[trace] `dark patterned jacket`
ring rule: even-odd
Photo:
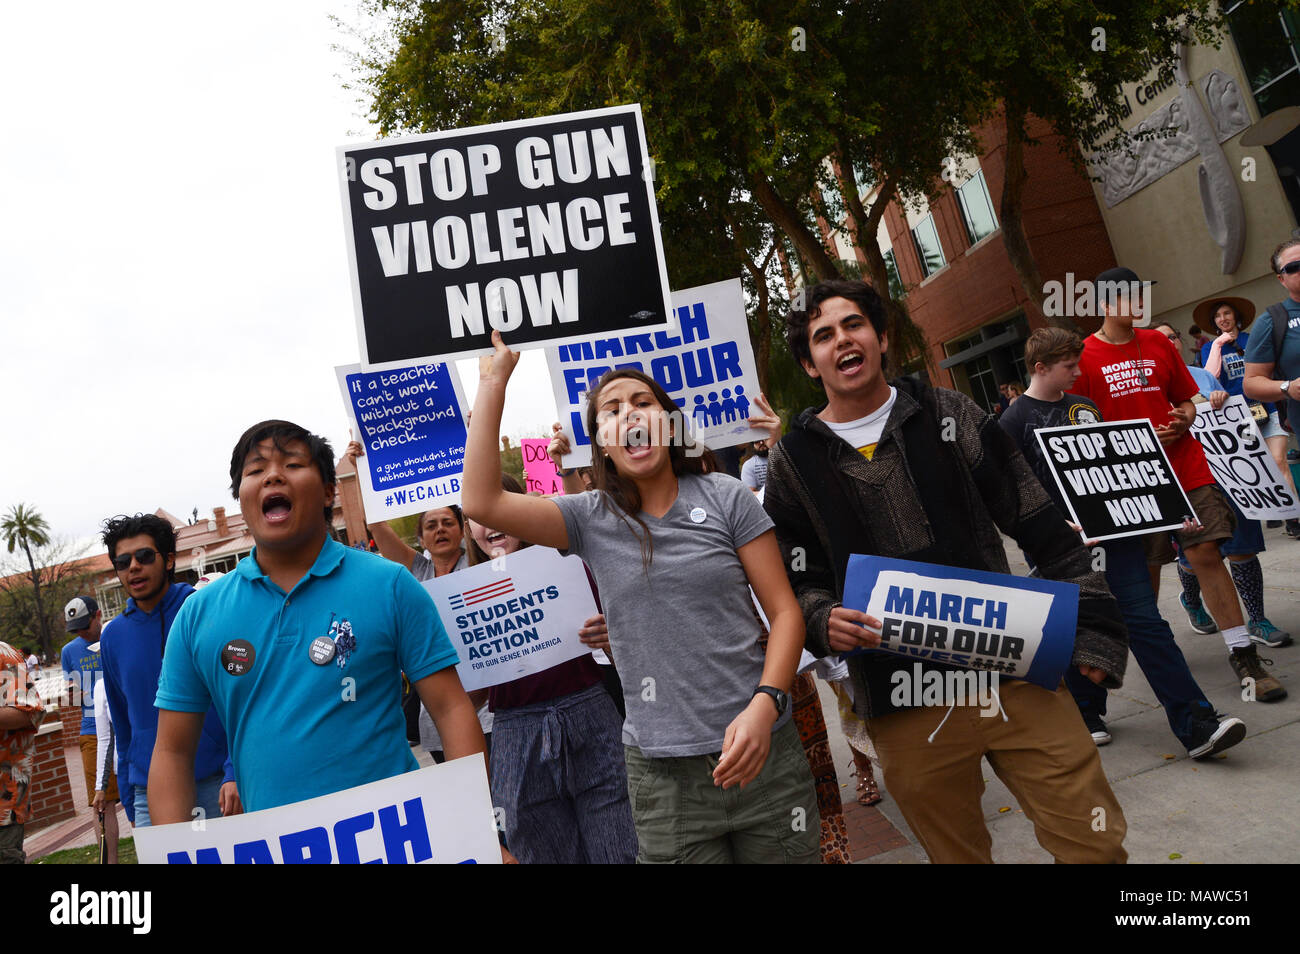
[[[853,552],[1009,573],[1001,531],[1016,540],[1044,578],[1075,583],[1080,587],[1078,625],[1072,664],[1095,666],[1107,672],[1106,688],[1120,687],[1127,660],[1127,634],[1118,605],[1076,534],[1071,531],[1006,433],[967,396],[905,378],[893,382],[899,393],[870,462],[836,435],[808,408],[794,422],[791,433],[770,451],[764,506],[773,520],[791,583],[805,616],[807,650],[818,658],[831,654],[826,627],[831,610],[841,604],[848,556]],[[919,660],[880,652],[849,656],[857,712],[865,718],[892,712],[890,676],[899,669],[910,671]],[[833,539],[844,539],[843,526],[828,530],[827,497],[846,502],[871,539],[835,548]],[[948,670],[954,667],[920,660],[924,669]],[[825,468],[811,479],[798,468]],[[829,495],[824,480],[837,481]]]

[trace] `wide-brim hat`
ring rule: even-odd
[[[1219,305],[1228,304],[1234,309],[1238,316],[1240,329],[1245,330],[1252,322],[1256,314],[1256,306],[1250,301],[1244,298],[1229,296],[1216,296],[1200,302],[1193,310],[1193,319],[1198,326],[1213,338],[1218,337],[1222,332],[1214,322],[1214,315]]]

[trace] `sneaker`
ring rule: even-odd
[[[1094,742],[1098,747],[1106,745],[1112,741],[1112,736],[1108,731],[1104,722],[1101,718],[1091,713],[1085,713],[1084,718],[1085,724]]]
[[[1276,678],[1268,674],[1263,665],[1273,665],[1272,661],[1258,656],[1255,645],[1231,650],[1229,658],[1230,664],[1244,688],[1248,685],[1247,680],[1253,680],[1256,700],[1264,702],[1280,700],[1287,696],[1287,691]]]
[[[1268,619],[1264,618],[1258,621],[1252,621],[1246,625],[1250,636],[1253,641],[1272,648],[1283,647],[1292,644],[1292,638],[1289,633],[1277,629]]]
[[[1188,754],[1193,759],[1200,759],[1216,754],[1238,743],[1245,737],[1247,729],[1243,721],[1234,717],[1225,717],[1217,713],[1195,717],[1191,727],[1191,734],[1195,744],[1188,747]]]
[[[1285,533],[1293,538],[1300,538],[1300,518],[1292,518],[1285,521]]]
[[[1266,529],[1275,529],[1283,527],[1283,521],[1279,520],[1267,520],[1265,524]]]
[[[1198,603],[1195,609],[1189,607],[1184,593],[1179,595],[1180,603],[1188,616],[1191,627],[1195,632],[1203,634],[1212,634],[1218,632],[1219,628],[1202,603]]]

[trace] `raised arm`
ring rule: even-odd
[[[570,452],[571,443],[560,422],[552,424],[552,437],[548,446],[548,455],[561,475],[564,493],[570,495],[585,492],[582,480],[578,473],[578,468],[564,469],[562,462],[562,457]]]
[[[560,549],[568,549],[569,540],[563,517],[557,504],[548,499],[504,492],[501,486],[501,467],[497,445],[507,382],[519,358],[518,354],[506,347],[498,331],[493,331],[494,355],[480,357],[480,380],[470,427],[464,465],[464,481],[462,504],[465,515],[483,525],[533,543]]]
[[[366,527],[373,537],[381,555],[391,561],[410,569],[417,552],[402,540],[385,520],[372,524],[367,521]],[[344,455],[344,459],[349,459],[355,468],[357,458],[364,455],[364,448],[360,442],[354,440],[349,443]],[[364,500],[359,497],[360,502],[364,512]]]

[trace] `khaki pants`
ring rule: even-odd
[[[868,720],[868,730],[882,765],[887,788],[933,863],[991,863],[991,840],[979,802],[984,790],[982,760],[986,755],[997,776],[1007,785],[1034,826],[1038,842],[1061,863],[1123,863],[1127,857],[1122,845],[1127,822],[1103,772],[1099,754],[1068,691],[1062,686],[1054,693],[1020,680],[1001,680],[1001,703],[1008,721],[997,711],[985,717],[977,706],[957,706],[930,743],[927,738],[939,725],[947,709],[938,706],[907,709]]]

